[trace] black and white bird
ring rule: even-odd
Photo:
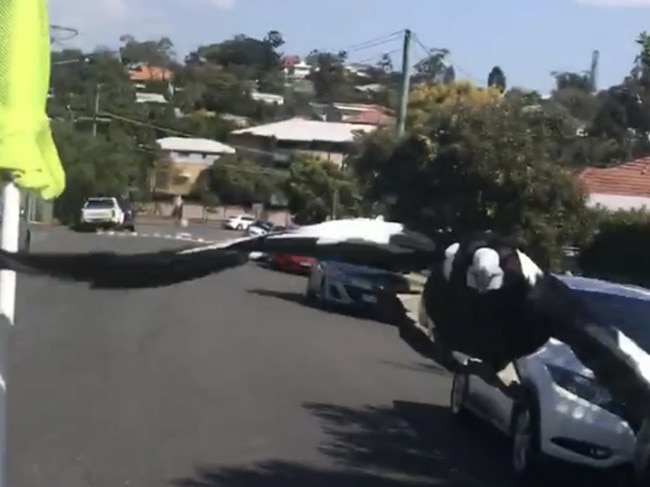
[[[209,245],[179,250],[127,255],[112,253],[29,253],[0,251],[0,268],[25,273],[45,275],[58,279],[87,283],[96,288],[130,289],[167,286],[203,277],[245,264],[250,253],[287,253],[407,272],[422,270],[430,271],[422,296],[424,312],[435,328],[438,358],[444,366],[452,369],[461,365],[453,359],[453,352],[457,351],[475,359],[476,372],[489,379],[504,366],[539,349],[553,336],[567,344],[584,364],[593,370],[597,378],[622,402],[633,405],[636,412],[640,409],[639,400],[650,411],[650,379],[642,376],[628,354],[613,340],[603,337],[576,306],[572,306],[570,297],[559,281],[536,265],[513,241],[491,232],[484,232],[459,239],[450,245],[448,236],[441,234],[432,238],[406,229],[403,224],[375,219],[336,220],[265,235],[247,237]]]

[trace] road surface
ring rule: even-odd
[[[504,443],[488,432],[456,427],[446,408],[450,382],[446,374],[418,357],[400,341],[394,328],[369,321],[325,313],[302,305],[304,278],[288,276],[250,265],[221,275],[170,288],[132,292],[91,291],[81,286],[30,277],[20,277],[17,323],[12,335],[9,386],[9,485],[25,487],[161,487],[356,486],[399,487],[435,485],[488,487],[510,485]],[[131,252],[189,245],[178,241],[147,238],[124,238],[67,232],[62,229],[41,229],[34,235],[34,250],[113,250]]]

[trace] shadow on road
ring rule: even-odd
[[[307,301],[304,293],[258,289],[251,289],[246,292],[264,297],[268,297],[278,299],[308,307],[312,306]],[[325,308],[319,308],[324,312],[340,315],[370,320],[375,323],[384,324],[390,326],[395,326],[391,323],[378,319],[374,316],[370,316],[370,313],[359,310],[352,307],[340,306],[334,304],[330,304]]]
[[[194,478],[177,480],[172,484],[178,487],[261,487],[282,486],[329,487],[334,486],[353,487],[420,487],[437,486],[460,487],[504,487],[513,485],[508,473],[507,460],[500,443],[493,438],[488,439],[483,431],[470,431],[454,424],[446,408],[417,403],[396,401],[392,407],[366,407],[358,409],[328,404],[307,404],[303,406],[318,419],[327,438],[319,448],[336,465],[329,470],[285,461],[267,461],[247,467],[202,468]]]
[[[247,291],[248,293],[264,297],[268,297],[306,306],[307,306],[306,299],[304,293],[293,292],[287,291],[282,291],[259,289],[252,289]]]
[[[387,365],[395,367],[401,369],[415,372],[430,373],[440,376],[450,377],[451,373],[447,370],[441,366],[433,362],[426,363],[420,362],[403,363],[391,361],[383,360],[382,359],[381,363]]]

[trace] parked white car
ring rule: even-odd
[[[93,197],[87,199],[81,210],[80,223],[85,227],[122,227],[125,222],[125,214],[116,197]]]
[[[525,389],[524,399],[515,402],[476,376],[456,375],[453,380],[450,402],[451,411],[458,419],[470,414],[491,424],[512,438],[512,468],[517,476],[530,477],[542,461],[549,458],[628,476],[634,463],[638,472],[647,466],[650,446],[636,444],[636,431],[625,421],[620,407],[605,389],[595,381],[593,373],[582,364],[565,344],[552,339],[539,351],[514,363],[510,374],[519,380]],[[635,341],[646,353],[650,354],[650,290],[581,277],[558,276],[576,295],[593,315],[601,317],[598,321],[610,324]],[[639,367],[644,368],[645,358],[640,357]],[[650,371],[641,370],[645,375],[650,377]]]
[[[267,234],[273,230],[274,226],[272,223],[260,220],[256,220],[251,224],[248,227],[245,231],[246,236],[259,236]]]
[[[224,224],[225,228],[233,230],[247,230],[252,223],[256,221],[255,217],[248,215],[239,215],[228,218]]]

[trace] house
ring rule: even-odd
[[[324,121],[335,121],[349,123],[354,123],[379,126],[380,125],[391,125],[395,123],[394,113],[389,109],[380,105],[370,104],[336,103],[327,104],[323,103],[309,103],[315,118]]]
[[[253,100],[261,102],[270,105],[285,105],[285,98],[280,95],[269,93],[265,93],[254,91],[250,93]]]
[[[650,157],[635,160],[611,167],[603,168],[590,167],[581,171],[578,176],[578,180],[588,195],[588,202],[589,206],[602,208],[610,211],[623,210],[642,209],[650,211]]]
[[[130,80],[134,83],[167,82],[171,82],[173,79],[173,72],[169,69],[162,67],[152,66],[140,63],[129,66],[128,73]]]
[[[282,60],[285,75],[287,79],[293,81],[302,80],[306,78],[310,75],[312,69],[310,65],[301,60],[300,56],[291,55],[293,56],[285,56]]]
[[[346,64],[343,68],[345,72],[349,75],[362,78],[370,77],[368,73],[374,67],[363,63],[351,63],[350,64]]]
[[[162,157],[157,165],[152,184],[155,193],[163,195],[178,195],[185,196],[191,193],[203,172],[223,155],[236,153],[235,149],[218,141],[197,138],[168,137],[156,140],[162,152]]]
[[[136,103],[141,104],[169,104],[168,100],[166,99],[164,95],[158,93],[142,92],[136,92]]]
[[[298,118],[294,118],[286,120],[259,126],[232,131],[229,138],[237,147],[237,151],[243,155],[255,158],[266,158],[271,157],[274,161],[285,162],[289,160],[293,154],[301,153],[314,155],[341,165],[351,146],[357,133],[368,133],[374,131],[377,127],[372,125],[317,121]]]

